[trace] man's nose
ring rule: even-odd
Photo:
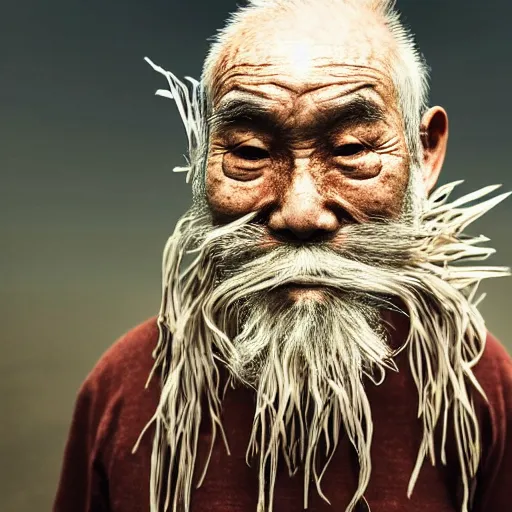
[[[282,195],[278,198],[276,206],[269,216],[268,227],[279,236],[287,238],[305,240],[330,238],[340,229],[340,222],[335,211],[328,207],[328,203],[319,191],[314,179],[308,171],[303,169],[294,173],[288,186]]]

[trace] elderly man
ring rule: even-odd
[[[253,0],[233,16],[214,43],[205,62],[202,80],[184,85],[175,76],[150,63],[167,78],[171,90],[158,93],[175,100],[187,130],[194,201],[169,240],[164,253],[161,313],[125,335],[106,353],[79,390],[54,512],[110,512],[297,511],[510,511],[512,378],[511,360],[499,343],[487,333],[478,309],[477,286],[482,279],[507,274],[507,269],[459,264],[460,260],[483,259],[493,251],[480,246],[486,239],[461,234],[465,227],[504,198],[481,199],[497,187],[489,187],[453,201],[449,197],[456,183],[433,190],[444,160],[448,130],[447,113],[440,107],[427,108],[427,68],[389,0]]]

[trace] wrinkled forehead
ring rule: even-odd
[[[299,96],[313,91],[320,95],[339,94],[344,87],[349,89],[364,84],[377,89],[383,97],[393,95],[394,87],[391,77],[391,65],[395,48],[394,41],[385,27],[371,18],[352,16],[334,23],[321,24],[318,19],[308,24],[301,20],[295,20],[296,25],[269,20],[257,26],[248,22],[234,33],[217,59],[210,80],[213,105],[233,90],[249,88],[255,93],[270,94],[288,93]]]

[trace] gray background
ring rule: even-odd
[[[209,38],[235,4],[231,1],[191,0],[48,0],[2,1],[0,16],[0,239],[0,336],[2,351],[0,362],[0,511],[49,511],[55,488],[76,390],[104,350],[123,332],[156,312],[159,303],[161,250],[180,213],[186,208],[191,194],[181,175],[172,175],[171,168],[184,162],[185,138],[173,103],[152,94],[165,83],[142,59],[146,55],[175,74],[198,76]],[[449,151],[441,182],[465,178],[461,193],[491,183],[504,183],[504,190],[512,190],[510,161],[512,107],[509,98],[512,55],[510,28],[512,4],[506,1],[424,1],[403,0],[398,2],[432,68],[432,102],[446,106],[451,120]],[[502,278],[483,287],[490,293],[482,307],[490,328],[511,350],[509,298],[512,280]],[[512,262],[510,231],[512,203],[510,199],[476,224],[472,231],[488,235],[499,254],[491,261],[509,266]]]

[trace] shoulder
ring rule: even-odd
[[[487,334],[485,349],[481,358],[474,368],[475,375],[486,392],[495,395],[500,392],[502,393],[507,386],[512,382],[512,359],[503,344],[499,342],[495,336],[490,333]]]
[[[120,337],[102,356],[84,381],[77,395],[72,421],[67,440],[58,493],[53,510],[78,510],[83,503],[81,510],[106,510],[106,501],[113,498],[113,494],[105,496],[104,492],[111,483],[117,483],[124,493],[127,489],[142,489],[141,485],[149,471],[146,465],[151,456],[151,437],[145,439],[143,449],[138,452],[135,458],[132,454],[133,447],[145,425],[151,418],[158,402],[159,390],[158,378],[154,379],[147,390],[145,386],[153,364],[152,352],[158,341],[158,330],[155,316],[131,329]],[[114,493],[117,488],[114,484],[108,491]]]
[[[477,400],[480,406],[484,446],[490,450],[489,454],[497,465],[502,456],[506,445],[511,444],[510,433],[510,428],[512,424],[512,359],[505,348],[492,334],[488,334],[484,352],[480,360],[473,369],[474,374],[485,394],[486,398],[484,402]]]
[[[158,338],[158,330],[156,317],[151,317],[128,331],[118,338],[105,352],[88,375],[80,388],[79,395],[84,396],[94,397],[96,404],[101,406],[100,402],[106,401],[111,398],[113,394],[119,394],[128,395],[133,392],[143,391],[154,362],[152,353],[157,344]]]
[[[102,356],[88,377],[88,379],[107,379],[111,377],[133,375],[133,372],[137,372],[141,370],[150,370],[153,363],[152,353],[158,341],[158,329],[156,321],[156,317],[151,317],[128,331],[118,338]]]
[[[503,510],[508,509],[510,489],[512,480],[512,359],[505,348],[492,334],[488,334],[484,352],[480,360],[473,369],[474,375],[485,392],[486,398],[484,402],[477,400],[480,405],[481,436],[483,453],[482,465],[480,470],[479,483],[475,509],[479,511]]]
[[[158,340],[158,329],[155,316],[131,329],[116,340],[102,356],[84,381],[78,393],[72,428],[74,432],[78,430],[93,439],[92,444],[97,452],[102,454],[104,460],[108,460],[120,444],[120,451],[129,453],[144,426],[150,419],[157,407],[160,389],[160,383],[156,374],[147,387],[146,386],[154,361],[152,354]]]

